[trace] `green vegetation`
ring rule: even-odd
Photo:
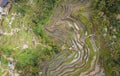
[[[18,70],[16,71],[20,71],[21,76],[38,76],[40,69],[41,63],[46,60],[51,58],[52,57],[60,51],[59,47],[49,39],[47,35],[44,31],[43,25],[49,23],[50,19],[50,17],[54,9],[54,6],[60,1],[58,0],[34,0],[32,1],[34,2],[30,3],[31,0],[15,0],[15,3],[12,8],[10,12],[10,14],[5,17],[4,18],[4,26],[6,30],[11,31],[11,28],[9,28],[9,22],[7,22],[6,17],[7,17],[10,22],[11,16],[14,12],[15,13],[18,15],[13,18],[15,18],[12,23],[12,29],[18,28],[22,30],[14,34],[14,36],[2,36],[2,39],[0,45],[0,52],[2,59],[2,66],[3,64],[7,66],[8,62],[6,58],[4,58],[4,56],[8,57],[12,57],[16,63],[16,67],[14,67]],[[33,36],[35,36],[36,40],[36,46],[35,48],[35,44],[33,44],[32,39]],[[22,49],[23,45],[26,44],[26,42],[29,47],[25,49]],[[29,31],[29,28],[33,30],[31,31]],[[24,29],[28,28],[27,29],[27,30]]]
[[[120,15],[120,5],[119,7],[120,1],[118,0],[95,0],[96,3],[95,4],[93,7],[94,11],[95,11],[92,17],[95,29],[99,37],[100,42],[101,46],[101,47],[100,51],[101,49],[100,59],[101,57],[103,61],[100,62],[103,64],[103,65],[105,69],[106,76],[116,76],[117,74],[120,70],[120,44],[119,45],[120,41],[120,32],[119,34],[120,28],[119,30],[120,26],[120,20],[116,18],[119,13]]]

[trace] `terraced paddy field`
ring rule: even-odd
[[[47,62],[47,66],[42,70],[43,74],[43,76],[99,76],[100,73],[100,76],[104,76],[103,69],[99,64],[98,62],[99,54],[99,44],[96,44],[97,38],[95,33],[93,32],[92,31],[92,27],[93,27],[91,19],[91,12],[92,12],[89,7],[91,5],[89,1],[87,0],[83,0],[77,1],[67,0],[69,1],[65,1],[65,3],[62,3],[57,6],[55,10],[56,11],[53,15],[52,20],[50,24],[45,26],[45,30],[49,36],[50,36],[53,41],[58,43],[64,51],[61,54],[57,55],[53,58]]]
[[[7,4],[3,7],[0,7],[0,76],[120,76],[120,53],[119,49],[120,37],[119,31],[120,31],[119,27],[120,23],[119,13],[120,11],[119,7],[120,1],[118,0],[7,0]]]

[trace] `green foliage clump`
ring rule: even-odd
[[[13,48],[11,47],[0,46],[0,53],[4,55],[9,56],[12,54],[13,50]]]
[[[45,47],[41,46],[40,48],[36,49],[28,49],[22,50],[24,51],[18,54],[16,54],[16,57],[15,57],[17,61],[16,62],[16,69],[19,70],[23,70],[21,74],[23,76],[27,76],[31,75],[34,76],[38,75],[38,73],[40,69],[39,66],[40,68],[40,63],[44,60],[42,59],[46,60],[52,57],[52,55],[53,57],[55,53],[59,53],[59,51],[58,51],[56,46],[52,45],[53,46],[47,46]]]
[[[120,9],[118,8],[120,8],[119,3],[120,5],[120,0],[96,0],[95,10],[98,10],[104,13],[102,14],[107,17],[109,20],[111,24],[111,25],[115,26],[119,26],[119,22],[116,18],[117,14],[119,14],[120,13]]]
[[[25,51],[23,52],[19,54],[18,53],[17,59],[18,63],[17,61],[17,67],[19,68],[23,68],[22,69],[26,66],[29,65],[34,66],[36,61],[37,61],[37,56],[38,58],[36,51],[34,50],[25,49],[27,50],[23,50]],[[19,66],[20,67],[18,67],[18,66]]]

